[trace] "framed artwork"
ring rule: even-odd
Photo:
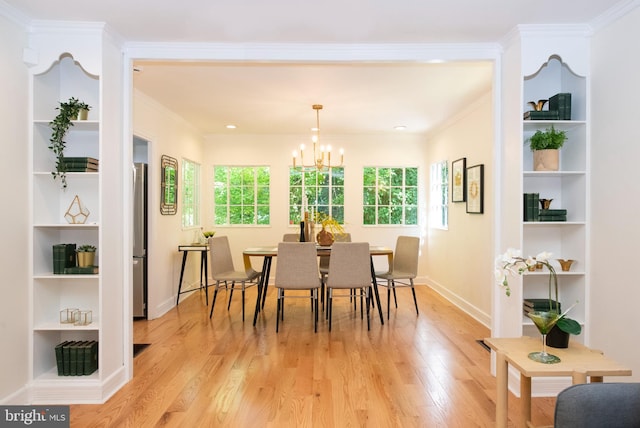
[[[165,155],[161,156],[161,200],[160,211],[162,215],[175,215],[177,212],[178,175],[178,164],[176,159]]]
[[[452,202],[465,202],[466,198],[465,196],[466,162],[466,158],[462,158],[452,162],[452,175],[451,179],[452,185]]]
[[[480,164],[467,168],[466,169],[466,212],[472,214],[483,214],[484,182],[484,164]]]

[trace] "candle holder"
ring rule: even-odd
[[[74,324],[78,315],[79,311],[77,308],[67,308],[60,310],[60,323],[63,324]]]

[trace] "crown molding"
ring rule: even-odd
[[[6,17],[8,19],[21,27],[28,28],[31,18],[9,5],[2,0],[0,0],[0,16]]]
[[[599,31],[609,25],[636,9],[640,4],[640,0],[623,0],[618,3],[590,22],[590,24],[594,32]]]
[[[500,46],[492,43],[474,44],[316,44],[294,43],[285,44],[201,43],[157,43],[134,42],[125,44],[125,52],[130,58],[143,59],[203,60],[280,61],[399,61],[426,62],[464,60],[484,60],[497,58],[500,54]]]

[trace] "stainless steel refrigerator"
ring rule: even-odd
[[[133,219],[133,318],[147,318],[147,165],[143,163],[134,163],[134,196]]]

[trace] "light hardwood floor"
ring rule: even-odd
[[[315,335],[308,299],[288,299],[285,303],[285,318],[279,333],[275,332],[275,290],[270,286],[265,311],[260,314],[256,327],[252,326],[256,287],[247,292],[247,320],[243,323],[241,318],[240,293],[235,294],[229,312],[226,308],[226,291],[220,291],[212,321],[202,292],[195,292],[159,320],[134,322],[135,342],[152,344],[134,359],[134,378],[103,405],[71,405],[71,427],[78,427],[475,427],[495,426],[496,381],[490,374],[490,353],[476,341],[490,335],[489,331],[426,286],[416,286],[420,315],[416,316],[409,289],[398,291],[399,309],[391,309],[391,317],[382,327],[377,312],[372,313],[370,332],[346,299],[335,300],[332,332],[322,317]],[[555,398],[533,398],[532,419],[538,425],[552,425]],[[518,398],[509,395],[510,427],[517,420],[520,404]],[[381,298],[386,318],[386,289],[381,287]]]

